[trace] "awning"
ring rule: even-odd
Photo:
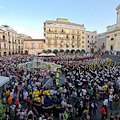
[[[9,83],[9,77],[0,76],[0,87],[7,83],[8,81]]]

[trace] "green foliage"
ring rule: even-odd
[[[4,116],[5,118],[5,113],[6,109],[8,106],[7,105],[3,105],[1,99],[0,102],[0,120],[3,120]]]
[[[47,51],[45,50],[41,51],[44,53],[47,53]]]

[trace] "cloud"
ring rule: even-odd
[[[43,39],[44,37],[43,32],[41,32],[38,30],[33,30],[32,28],[30,29],[26,28],[16,25],[12,26],[12,27],[16,32],[17,30],[17,33],[25,34],[32,37],[34,39]]]
[[[2,6],[0,6],[0,9],[4,9],[4,7]]]

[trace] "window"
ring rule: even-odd
[[[9,51],[10,49],[10,44],[9,46]]]
[[[52,41],[48,40],[48,44],[51,44],[51,42]]]
[[[114,40],[114,38],[111,38],[111,40]]]
[[[39,43],[38,48],[41,48],[41,44],[40,45]]]
[[[88,42],[89,44],[89,39]]]
[[[32,44],[32,50],[34,48],[34,44]]]
[[[19,45],[19,49],[20,51],[20,47]]]
[[[97,37],[94,38],[97,39]]]
[[[27,44],[25,44],[25,48],[27,48]]]
[[[94,42],[97,43],[97,41]]]
[[[89,46],[88,47],[89,49]]]
[[[84,46],[81,47],[84,48]]]
[[[93,39],[93,36],[92,37]]]
[[[18,38],[18,42],[20,45],[20,40]]]
[[[8,31],[8,36],[10,36],[10,33]]]
[[[81,42],[84,43],[84,41]]]
[[[3,34],[3,40],[5,40],[5,36]]]
[[[0,50],[1,48],[1,42],[0,44]]]
[[[84,32],[81,33],[84,34]]]
[[[84,39],[84,36],[81,38]]]
[[[89,39],[89,34],[88,37]]]
[[[4,44],[4,48],[6,48],[6,44]]]

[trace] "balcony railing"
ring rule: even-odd
[[[8,40],[0,38],[0,42],[6,42]]]
[[[52,39],[52,37],[45,37],[48,39]]]
[[[77,40],[81,40],[81,38],[77,38]]]
[[[60,34],[65,34],[67,32],[64,31],[60,31]]]
[[[71,40],[78,40],[75,38],[71,38]]]
[[[53,31],[46,31],[46,33],[53,33]]]
[[[0,48],[0,50],[9,50],[6,48]]]
[[[77,35],[77,33],[75,32],[71,32],[72,35]]]
[[[60,33],[57,31],[53,31],[53,33]]]

